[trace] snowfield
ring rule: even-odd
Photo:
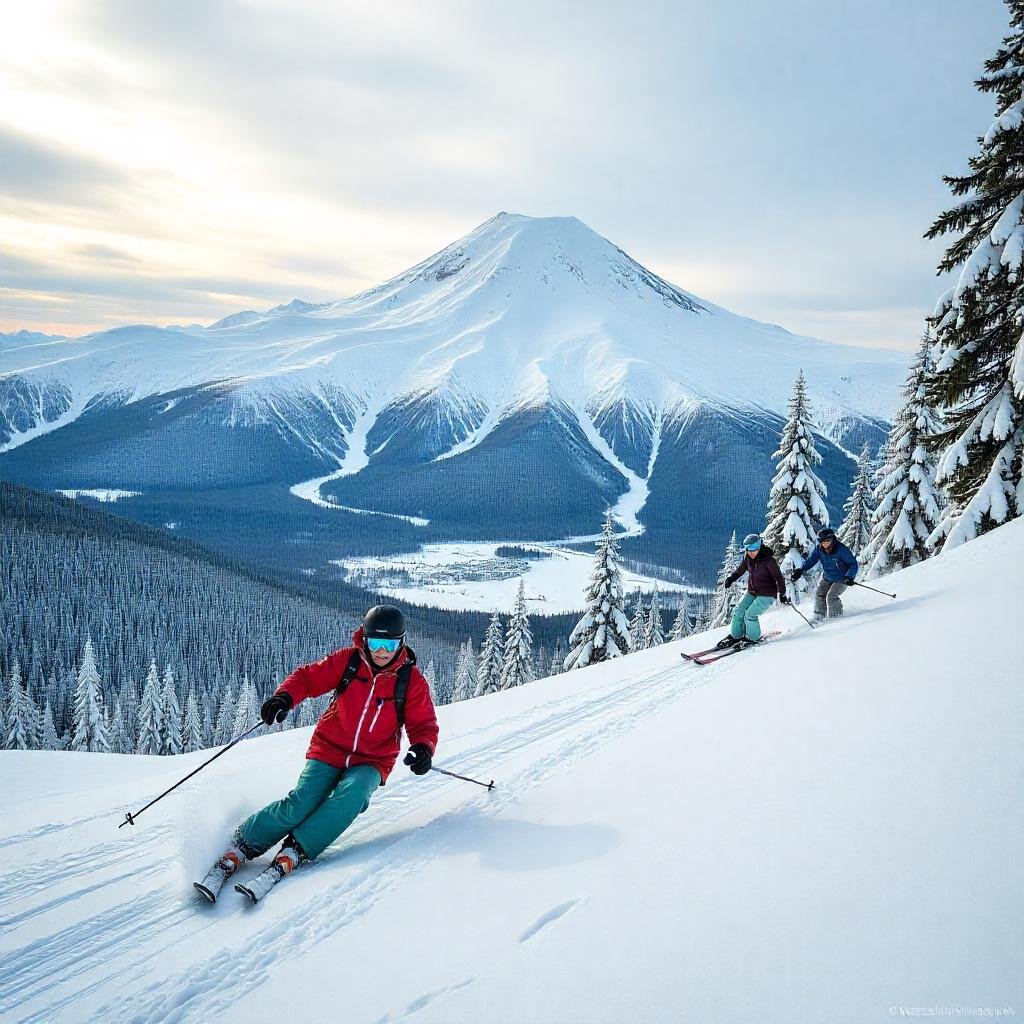
[[[308,733],[299,730],[246,742],[127,828],[117,823],[208,754],[161,759],[40,752],[0,752],[4,859],[0,901],[0,1013],[5,1021],[320,1021],[434,1024],[609,1022],[884,1022],[908,1008],[1012,1008],[1024,1013],[1023,698],[1011,611],[1017,605],[1024,521],[1017,521],[955,551],[886,579],[898,602],[856,589],[847,596],[851,617],[811,633],[788,608],[768,616],[784,637],[706,668],[683,664],[676,644],[441,710],[440,765],[498,783],[493,793],[433,774],[418,780],[401,767],[350,831],[314,865],[295,873],[255,908],[228,890],[215,908],[198,904],[189,884],[220,851],[222,839],[244,814],[287,790],[301,768]]]
[[[418,551],[389,557],[339,559],[334,562],[355,575],[362,571],[398,571],[408,575],[409,585],[394,585],[388,581],[373,584],[372,589],[396,600],[448,609],[510,612],[514,606],[520,579],[525,583],[529,614],[552,614],[581,610],[585,604],[584,594],[594,566],[594,555],[545,542],[505,542],[539,552],[540,558],[510,559],[497,556],[495,551],[503,545],[493,542],[455,542],[425,545]],[[698,589],[623,570],[622,581],[626,593],[631,596],[637,589],[648,594],[657,587],[661,592]]]

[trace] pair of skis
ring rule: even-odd
[[[723,649],[716,647],[692,653],[681,652],[681,656],[686,660],[697,665],[708,665],[753,647],[759,646],[769,640],[782,634],[782,630],[775,630],[763,634],[760,640],[752,644],[746,644],[738,647],[734,646]]]

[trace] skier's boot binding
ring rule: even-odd
[[[737,650],[741,650],[760,642],[747,636],[739,637],[733,644]]]
[[[193,882],[195,890],[211,903],[215,903],[218,895],[226,881],[230,878],[247,859],[245,852],[236,845],[231,845],[217,862],[212,866],[202,881]]]
[[[271,865],[248,884],[236,883],[234,890],[247,897],[252,903],[258,902],[282,879],[292,872],[295,868],[304,863],[309,859],[294,837],[288,835]]]
[[[741,638],[733,638],[730,633],[716,644],[716,649],[723,650],[730,648],[738,644]]]

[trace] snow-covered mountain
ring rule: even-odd
[[[883,1022],[938,1008],[999,1008],[1024,1006],[1022,748],[1023,709],[1019,667],[1008,645],[975,641],[1011,633],[1017,583],[1005,570],[1006,552],[1024,545],[1024,522],[1019,521],[885,580],[898,602],[855,589],[844,596],[851,616],[811,633],[789,608],[769,613],[787,636],[704,669],[681,664],[679,643],[441,709],[438,765],[497,783],[492,792],[432,773],[419,780],[400,767],[346,834],[309,867],[300,868],[254,909],[228,890],[215,907],[197,901],[191,888],[242,816],[284,793],[303,765],[308,729],[246,741],[122,830],[118,823],[208,757],[203,753],[168,758],[45,752],[0,751],[4,862],[0,901],[0,1014],[6,1022],[412,1021],[416,1024],[694,1022]]]
[[[779,425],[797,373],[805,371],[824,437],[825,475],[840,505],[851,469],[844,451],[882,438],[906,363],[903,354],[827,344],[734,315],[669,284],[574,218],[534,218],[502,213],[417,267],[359,296],[326,304],[294,301],[263,313],[244,311],[206,328],[125,327],[64,341],[4,347],[0,369],[0,474],[44,488],[116,487],[144,491],[332,480],[295,492],[347,506],[428,519],[435,538],[551,538],[592,532],[604,507],[644,483],[647,555],[677,565],[681,530],[703,552],[719,545],[725,508],[750,521],[762,504]]]

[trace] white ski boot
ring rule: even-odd
[[[197,881],[193,883],[195,890],[211,903],[215,903],[218,895],[226,882],[247,860],[245,853],[236,845],[231,844],[221,857],[210,869],[202,881]]]
[[[235,891],[245,896],[254,904],[263,898],[283,878],[308,859],[293,838],[288,837],[271,865],[253,879],[245,884],[236,883],[234,887]]]

